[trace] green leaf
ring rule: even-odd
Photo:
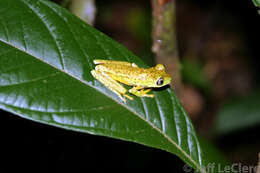
[[[230,100],[226,103],[220,107],[220,110],[217,116],[216,125],[216,126],[215,130],[217,134],[224,134],[243,129],[254,126],[260,124],[260,92],[258,91],[253,93],[246,97],[236,98],[234,98]]]
[[[39,122],[63,128],[130,141],[165,150],[177,155],[194,168],[204,172],[204,160],[200,146],[191,122],[173,91],[169,88],[164,88],[154,92],[155,99],[134,97],[134,100],[124,103],[114,94],[91,76],[90,72],[95,66],[92,60],[100,58],[133,62],[142,67],[146,67],[142,61],[125,48],[105,35],[81,21],[66,10],[49,1],[41,0],[0,0],[0,108],[25,118]]]
[[[252,0],[255,6],[260,7],[260,0]]]

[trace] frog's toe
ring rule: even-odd
[[[150,89],[152,88],[145,90],[141,90],[142,94],[146,94],[153,89]]]
[[[143,97],[149,97],[153,98],[155,96],[152,94],[144,94]]]
[[[127,95],[127,94],[122,95],[130,100],[134,100],[133,99],[132,97]]]

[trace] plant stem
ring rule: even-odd
[[[168,73],[172,76],[172,81],[171,86],[175,87],[174,88],[178,96],[180,94],[181,82],[180,66],[177,47],[176,34],[176,29],[175,25],[176,19],[175,11],[176,3],[174,0],[152,0],[153,14],[153,44],[152,51],[156,54],[156,63],[161,63],[166,65]]]

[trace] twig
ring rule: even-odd
[[[176,34],[176,30],[175,23],[176,19],[175,10],[176,2],[173,0],[152,0],[153,14],[153,45],[152,50],[156,55],[156,62],[159,63],[165,64],[167,67],[168,72],[172,77],[173,79],[171,84],[175,89],[175,90],[178,96],[179,95],[181,84],[180,66],[177,47]]]

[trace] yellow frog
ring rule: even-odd
[[[117,82],[119,82],[134,87],[129,90],[130,94],[131,93],[139,97],[154,97],[154,94],[147,94],[152,88],[156,88],[164,86],[170,83],[171,79],[170,75],[165,72],[165,68],[163,64],[158,64],[154,67],[148,68],[146,69],[138,67],[135,63],[131,63],[122,61],[102,60],[95,59],[93,63],[98,65],[91,71],[91,75],[98,80],[115,93],[120,97],[122,101],[126,102],[125,97],[133,101],[133,97],[126,95],[127,89]],[[145,90],[144,88],[150,88]]]

